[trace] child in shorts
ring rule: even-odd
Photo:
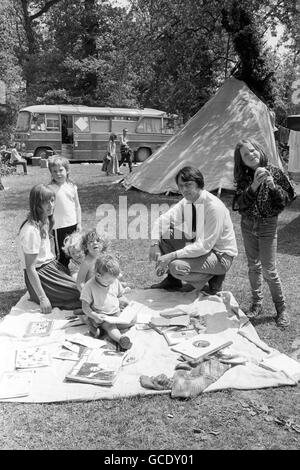
[[[117,325],[113,322],[113,318],[119,315],[122,309],[124,309],[129,303],[124,294],[124,289],[118,278],[120,271],[119,263],[113,255],[103,254],[96,258],[94,269],[95,274],[91,279],[87,281],[82,290],[80,299],[82,300],[82,310],[87,317],[87,321],[90,327],[90,334],[95,337],[99,337],[101,332],[100,328],[104,330],[108,335],[112,339],[118,344],[123,351],[131,348],[132,344],[129,337],[121,333],[122,325]]]

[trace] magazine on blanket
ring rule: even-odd
[[[32,380],[33,374],[33,370],[22,370],[18,371],[14,370],[9,372],[8,371],[4,372],[0,378],[0,399],[16,398],[25,396],[29,396]]]
[[[172,350],[192,359],[197,360],[203,358],[212,354],[232,344],[232,341],[224,341],[224,339],[218,338],[211,338],[210,335],[204,334],[198,334],[198,335],[188,340],[186,340],[171,347]]]
[[[41,320],[37,321],[30,321],[25,332],[24,337],[28,338],[31,337],[33,338],[38,337],[43,337],[48,336],[50,335],[53,328],[54,322],[53,320]]]
[[[149,322],[149,324],[152,328],[161,327],[179,326],[186,327],[190,324],[190,319],[189,315],[182,315],[177,317],[171,318],[165,318],[160,316],[152,317]]]
[[[188,313],[179,307],[173,307],[175,308],[166,309],[160,312],[160,316],[166,318],[172,318],[180,316],[185,315]]]
[[[88,335],[87,335],[80,333],[76,333],[72,334],[68,334],[66,335],[66,339],[67,343],[74,343],[77,345],[81,345],[87,347],[85,348],[93,349],[97,349],[101,348],[107,344],[106,341],[99,339],[94,338]],[[70,349],[70,347],[67,348]]]
[[[66,380],[106,386],[112,386],[117,378],[123,362],[126,352],[121,352],[113,350],[104,350],[95,349],[91,350],[87,350],[66,376]]]
[[[195,329],[193,325],[189,325],[186,327],[175,326],[162,330],[162,334],[165,338],[169,346],[175,345],[182,342],[183,341],[188,340],[198,335],[198,333]]]
[[[85,346],[71,343],[66,340],[65,340],[63,344],[57,348],[57,349],[52,355],[53,358],[58,359],[65,360],[78,361],[82,355],[87,349]]]
[[[15,365],[16,369],[35,368],[49,366],[51,362],[49,353],[46,349],[42,347],[37,346],[33,347],[21,348],[16,350],[16,356]]]

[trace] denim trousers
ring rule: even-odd
[[[285,307],[285,299],[283,294],[281,282],[278,274],[276,264],[277,242],[277,221],[278,217],[260,218],[249,218],[242,215],[241,224],[241,228],[248,265],[248,273],[252,294],[252,300],[254,304],[262,305],[263,295],[262,289],[263,285],[263,278],[268,284],[271,295],[277,312],[280,313]]]
[[[183,258],[172,260],[169,265],[169,273],[174,277],[180,280],[188,283],[199,289],[202,289],[208,281],[216,275],[225,275],[231,266],[233,259],[233,257],[225,253],[222,253],[212,249],[209,253],[195,258]],[[160,249],[162,254],[166,254],[180,249],[186,246],[187,241],[184,236],[180,239],[171,237],[167,238],[162,238],[160,241]]]

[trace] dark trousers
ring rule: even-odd
[[[21,165],[23,168],[24,174],[27,174],[27,163],[25,159],[20,160],[22,161],[16,161],[12,163],[12,166],[17,166]]]
[[[68,265],[70,258],[66,255],[62,249],[64,242],[65,238],[69,235],[76,231],[77,225],[76,223],[75,225],[67,227],[65,227],[53,230],[54,239],[55,243],[55,251],[57,259],[63,266],[68,267]]]
[[[129,169],[130,172],[132,172],[132,150],[130,149],[122,149],[122,146],[121,148],[121,155],[120,166],[125,162],[127,162]]]

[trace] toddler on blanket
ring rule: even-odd
[[[116,325],[112,318],[119,315],[121,310],[127,306],[129,302],[124,296],[125,290],[118,279],[120,272],[118,261],[112,256],[108,254],[103,254],[96,259],[95,266],[95,271],[94,275],[84,286],[81,293],[82,307],[83,311],[87,318],[87,322],[90,328],[90,334],[98,338],[100,334],[100,327],[107,332],[110,338],[119,344],[121,349],[126,350],[130,348],[132,344],[128,336],[122,335],[119,329],[123,325]]]

